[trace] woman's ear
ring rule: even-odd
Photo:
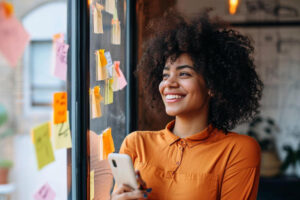
[[[212,90],[208,90],[208,94],[211,98],[212,97],[214,96],[212,92],[210,91]]]

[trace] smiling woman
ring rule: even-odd
[[[139,70],[145,78],[145,82],[147,93],[152,95],[151,102],[155,105],[162,100],[167,114],[175,118],[161,131],[137,131],[127,136],[123,142],[120,152],[128,154],[132,159],[135,168],[140,171],[142,179],[150,189],[146,190],[145,186],[140,190],[134,190],[125,185],[118,186],[111,199],[133,199],[138,198],[178,200],[187,199],[220,199],[225,200],[256,199],[259,179],[260,153],[260,148],[257,142],[248,136],[229,131],[239,123],[252,118],[258,111],[263,85],[256,72],[252,57],[253,48],[248,38],[233,30],[226,27],[222,22],[209,19],[207,11],[192,20],[183,18],[177,12],[171,11],[162,19],[152,24],[155,30],[152,38],[146,43],[143,56],[139,65]]]

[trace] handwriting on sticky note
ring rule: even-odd
[[[36,156],[38,164],[38,168],[39,170],[41,169],[55,160],[52,146],[49,135],[51,134],[49,132],[51,131],[50,122],[46,122],[32,129],[33,139],[33,141],[35,149]]]
[[[67,93],[65,92],[56,92],[58,93],[54,93],[53,98],[53,102],[54,116],[54,120],[53,118],[54,124],[56,124],[63,123],[67,121]]]
[[[67,68],[67,55],[69,47],[69,45],[62,42],[56,42],[55,45],[56,45],[55,60],[54,75],[62,80],[66,80]]]
[[[29,35],[20,22],[13,16],[12,16],[8,18],[5,17],[0,19],[0,53],[7,59],[8,63],[12,66],[16,66],[19,60],[22,56],[25,49],[29,41]]]
[[[94,200],[94,171],[93,169],[90,173],[90,200]]]
[[[54,191],[47,182],[46,184],[45,184],[35,193],[34,198],[36,200],[54,200],[56,195]]]
[[[69,124],[69,120],[68,113],[67,111],[67,118],[66,122],[62,123],[56,124],[53,125],[54,139],[55,149],[70,148],[72,147],[71,136],[70,128]]]

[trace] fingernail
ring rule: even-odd
[[[146,190],[149,194],[152,190],[152,188],[149,188]]]
[[[145,193],[144,194],[144,198],[147,198],[148,195]]]

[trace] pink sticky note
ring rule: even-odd
[[[54,191],[50,186],[48,183],[44,184],[37,192],[36,194],[35,192],[34,199],[37,200],[54,200],[56,195]]]
[[[0,51],[7,60],[12,67],[16,66],[18,61],[22,56],[24,52],[25,48],[29,41],[30,36],[29,35],[23,27],[21,23],[13,16],[9,18],[3,17],[0,16]]]
[[[119,67],[120,77],[118,78],[119,84],[119,88],[120,90],[124,88],[127,84],[127,82],[123,73]]]
[[[55,58],[54,75],[62,80],[66,80],[67,66],[67,54],[69,46],[69,45],[59,41],[55,43],[56,47]]]

